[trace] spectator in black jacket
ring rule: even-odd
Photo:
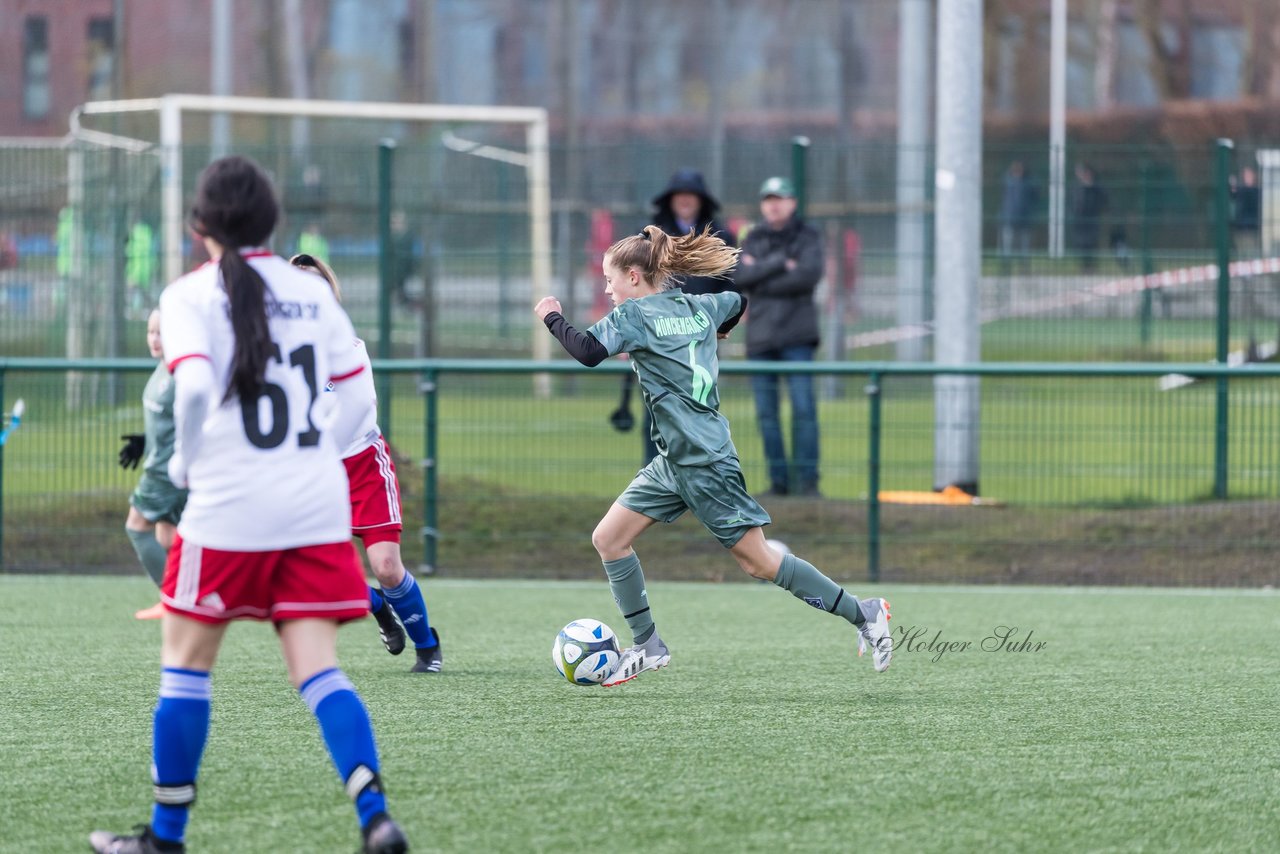
[[[1015,258],[1024,272],[1028,271],[1032,226],[1039,197],[1038,189],[1028,175],[1023,160],[1013,160],[1004,175],[1002,198],[999,215],[1000,231],[1000,253],[1002,270],[1007,275],[1011,270]]]
[[[1261,196],[1256,169],[1246,165],[1241,171],[1239,182],[1232,176],[1229,181],[1230,189],[1234,204],[1232,227],[1235,234],[1235,247],[1238,258],[1253,258],[1258,256],[1260,251]]]
[[[1101,235],[1101,219],[1108,206],[1108,194],[1101,185],[1093,168],[1088,163],[1078,163],[1075,168],[1076,179],[1071,194],[1071,236],[1072,246],[1078,254],[1083,272],[1093,273],[1097,265],[1097,250]]]
[[[731,246],[737,246],[734,237],[714,216],[721,206],[707,188],[702,174],[694,169],[682,168],[672,175],[666,188],[651,200],[655,210],[652,223],[671,236],[682,236],[692,231],[700,232],[709,226],[712,235],[720,238]],[[690,276],[682,277],[679,287],[686,293],[696,294],[715,293],[733,289],[733,280],[728,277]],[[647,465],[658,453],[651,437],[651,418],[646,408],[642,432],[642,464]],[[628,388],[635,378],[629,374],[623,379]]]
[[[796,215],[795,191],[789,179],[774,177],[765,181],[760,190],[762,221],[750,231],[744,240],[734,284],[750,299],[746,337],[747,355],[752,360],[812,362],[819,342],[818,319],[813,295],[825,267],[821,233]],[[792,453],[789,467],[782,434],[779,412],[778,374],[752,376],[758,420],[770,477],[769,495],[818,496],[819,433],[812,375],[787,374],[787,383],[792,409]]]
[[[702,174],[692,169],[681,169],[674,173],[663,191],[651,201],[656,209],[651,223],[673,236],[682,236],[692,231],[701,231],[709,225],[713,236],[719,237],[731,246],[736,246],[736,240],[715,217],[720,205],[707,189]],[[733,289],[733,280],[725,277],[684,276],[680,287],[686,293],[700,294],[720,292]]]

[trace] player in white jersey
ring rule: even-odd
[[[373,733],[365,706],[336,662],[337,625],[366,615],[369,607],[363,573],[350,539],[350,503],[334,425],[344,423],[342,399],[321,393],[327,383],[348,381],[367,369],[352,345],[355,331],[330,290],[315,278],[262,249],[274,229],[279,209],[269,181],[257,164],[238,156],[213,161],[201,174],[190,224],[214,260],[168,286],[161,299],[161,337],[175,384],[175,450],[168,469],[174,486],[189,488],[189,499],[165,569],[161,684],[154,716],[153,751],[154,804],[151,821],[138,835],[90,834],[91,846],[104,854],[140,854],[184,850],[183,838],[210,722],[211,672],[229,620],[245,618],[271,620],[277,629],[290,679],[315,716],[329,752],[359,816],[364,852],[395,854],[409,850],[403,832],[387,814]],[[218,848],[255,850],[252,839],[227,839]]]
[[[354,337],[349,321],[333,300],[317,294],[316,284],[282,259],[263,250],[241,253],[245,263],[269,283],[270,295],[264,304],[268,319],[264,381],[254,397],[237,393],[212,403],[200,431],[179,432],[172,468],[200,487],[192,490],[178,531],[183,540],[208,548],[252,552],[343,540],[350,525],[341,466],[317,464],[317,456],[337,455],[336,439],[323,430],[324,407],[317,405],[325,382],[354,378],[364,368],[352,347],[335,344]],[[227,318],[227,302],[219,267],[209,263],[167,288],[161,300],[162,334],[165,341],[181,342],[167,350],[170,370],[176,374],[190,368],[206,375],[215,391],[230,387],[237,336]],[[198,603],[175,600],[167,604],[190,610]]]
[[[411,672],[439,673],[442,666],[442,648],[438,631],[429,624],[427,608],[419,585],[403,564],[400,551],[401,505],[397,476],[390,449],[377,424],[377,396],[365,343],[355,338],[354,347],[365,369],[348,381],[329,386],[342,401],[342,412],[352,414],[335,427],[349,483],[353,534],[361,540],[380,589],[369,587],[370,607],[376,619],[384,646],[394,656],[404,651],[406,631],[415,644],[416,660]],[[322,276],[340,301],[342,293],[335,274],[323,260],[304,253],[289,259],[294,266]]]

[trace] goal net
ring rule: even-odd
[[[472,355],[497,351],[548,359],[550,339],[527,311],[533,299],[551,292],[550,199],[547,112],[540,108],[332,101],[173,94],[151,99],[89,102],[75,109],[71,118],[73,137],[120,133],[153,145],[159,166],[155,224],[161,281],[172,281],[202,258],[186,232],[184,218],[200,170],[213,158],[232,152],[254,157],[272,174],[282,197],[283,215],[271,248],[285,256],[305,248],[326,255],[342,280],[347,309],[375,352],[382,298],[391,301],[391,340],[395,355]],[[388,269],[390,293],[382,294],[382,268]],[[226,131],[211,133],[218,122]]]

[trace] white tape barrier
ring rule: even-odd
[[[1004,319],[1041,314],[1098,300],[1146,291],[1217,281],[1218,267],[1215,263],[1111,280],[1076,291],[1023,302],[1012,308],[984,310],[980,315],[980,322],[985,324]],[[884,345],[931,336],[934,331],[933,325],[928,323],[899,326],[855,334],[847,339],[849,350]],[[1228,268],[1230,278],[1243,278],[1280,273],[1280,257],[1232,262]]]

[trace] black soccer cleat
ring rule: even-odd
[[[406,635],[391,606],[384,600],[382,607],[378,610],[372,612],[379,627],[379,635],[386,650],[393,655],[400,655],[406,647]]]
[[[442,666],[442,645],[438,631],[432,626],[431,633],[437,644],[429,648],[422,648],[416,649],[417,660],[410,671],[416,673],[440,673]]]
[[[410,850],[407,839],[399,826],[385,813],[378,813],[365,827],[362,832],[364,840],[362,850],[363,854],[404,854]]]
[[[139,825],[134,828],[140,832],[135,835],[118,836],[107,831],[93,831],[89,837],[90,844],[96,854],[176,854],[182,854],[185,850],[185,846],[182,842],[174,843],[157,839],[153,834],[149,825]]]

